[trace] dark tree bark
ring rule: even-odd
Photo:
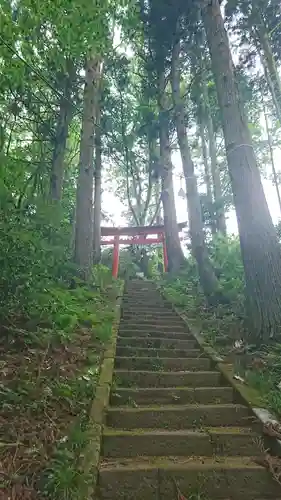
[[[99,89],[99,97],[97,107],[96,125],[95,138],[95,160],[94,183],[94,207],[93,230],[93,260],[94,264],[98,264],[101,259],[101,214],[102,180],[102,154],[101,131],[101,89]]]
[[[98,90],[101,71],[101,62],[99,58],[95,57],[90,57],[86,64],[86,68],[83,109],[82,125],[80,147],[79,172],[77,185],[76,202],[75,246],[74,257],[75,262],[80,269],[81,275],[86,279],[90,278],[92,262],[93,262],[93,190],[94,168],[93,164],[94,156],[95,128],[97,108]]]
[[[189,228],[191,240],[192,253],[197,263],[200,281],[203,290],[207,300],[212,303],[218,289],[218,282],[208,255],[208,253],[204,238],[203,225],[200,199],[197,186],[197,179],[194,171],[194,167],[188,142],[185,124],[185,114],[184,105],[180,93],[180,74],[178,66],[179,65],[180,43],[179,41],[174,44],[172,59],[172,86],[173,100],[175,112],[175,119],[177,135],[181,156],[186,186],[188,215],[189,219]]]
[[[59,202],[62,197],[63,184],[65,164],[64,163],[68,133],[70,124],[73,116],[73,108],[71,102],[71,91],[73,82],[75,75],[75,69],[72,63],[68,63],[68,73],[64,79],[64,86],[63,95],[60,100],[59,107],[59,114],[56,128],[54,150],[53,150],[50,181],[50,198],[52,201]]]
[[[161,166],[162,188],[162,200],[164,216],[164,221],[168,259],[168,270],[171,272],[177,272],[184,263],[184,257],[180,242],[178,231],[174,193],[173,184],[173,167],[171,159],[171,154],[169,136],[169,120],[167,114],[167,109],[165,91],[165,76],[163,71],[159,77],[159,94],[158,98],[159,102],[159,115],[160,137],[160,158]]]
[[[273,181],[276,191],[279,207],[280,213],[281,211],[281,198],[279,186],[278,178],[275,166],[274,155],[273,149],[272,140],[269,127],[268,118],[266,108],[264,102],[263,103],[263,109],[265,121],[267,137],[268,146],[269,150],[272,169],[273,179]]]
[[[212,66],[216,84],[222,120],[228,164],[238,223],[242,256],[245,273],[247,300],[251,321],[251,328],[257,340],[266,340],[271,335],[276,335],[281,323],[281,250],[265,197],[249,131],[235,80],[234,69],[227,35],[225,30],[218,0],[213,0],[202,7],[202,14],[212,61]]]
[[[207,113],[206,117],[207,121],[208,140],[209,148],[209,154],[211,162],[211,168],[213,184],[214,196],[215,203],[216,207],[216,212],[217,228],[218,232],[224,235],[227,234],[225,213],[222,194],[222,189],[221,182],[220,173],[217,161],[217,155],[215,137],[214,132],[213,123],[210,111],[210,107],[206,108]]]
[[[213,202],[212,184],[211,179],[209,164],[208,157],[206,140],[205,135],[205,129],[204,125],[202,121],[202,117],[200,115],[199,120],[199,130],[201,142],[201,146],[203,162],[204,166],[204,178],[206,186],[207,198],[208,207],[211,221],[210,224],[212,236],[215,236],[216,232],[216,222],[214,217]]]
[[[249,29],[252,34],[262,61],[264,68],[266,80],[269,88],[276,111],[277,117],[281,123],[281,82],[274,56],[263,17],[258,6],[256,0],[252,0],[252,14],[249,19]]]
[[[202,96],[203,100],[204,116],[206,123],[207,132],[208,136],[209,156],[211,164],[211,168],[213,187],[215,206],[217,228],[218,232],[224,235],[227,234],[225,213],[222,194],[221,180],[217,160],[217,154],[215,137],[213,123],[211,110],[206,79],[206,73],[205,62],[201,53],[202,61]]]

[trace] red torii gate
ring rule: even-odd
[[[135,244],[146,245],[162,243],[163,247],[164,268],[165,272],[168,270],[168,260],[165,237],[165,230],[164,225],[158,225],[154,226],[147,226],[125,227],[121,228],[115,227],[101,227],[101,245],[114,245],[113,253],[112,272],[112,277],[117,277],[119,264],[119,251],[120,245],[131,245]],[[186,223],[178,223],[178,230],[180,233],[185,226],[186,228]],[[156,237],[152,235],[156,235]]]

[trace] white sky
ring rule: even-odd
[[[178,193],[181,187],[185,190],[184,180],[181,182],[179,177],[182,172],[181,160],[178,153],[173,154],[174,172],[174,186],[177,216],[178,222],[188,222],[187,205],[186,200],[179,197]],[[115,226],[126,226],[127,222],[125,218],[121,216],[122,212],[128,208],[127,201],[126,199],[123,203],[113,194],[115,193],[105,191],[103,195],[103,207],[105,211],[110,213]],[[269,208],[274,224],[276,224],[281,217],[277,196],[275,188],[270,180],[263,179],[263,186]],[[229,234],[237,234],[238,232],[235,211],[233,210],[227,214],[227,227]],[[275,152],[276,166],[278,170],[278,163],[281,164],[281,149]]]
[[[177,195],[181,187],[185,190],[185,184],[183,179],[181,183],[180,177],[182,174],[182,166],[179,152],[175,152],[172,157],[174,168],[174,188],[177,216],[178,222],[188,222],[187,205],[187,201]],[[112,222],[117,226],[127,226],[126,218],[122,217],[121,213],[128,209],[127,199],[122,203],[119,198],[115,196],[113,192],[109,192],[105,190],[103,194],[103,209],[112,216]],[[271,180],[262,179],[265,194],[274,225],[281,219],[281,215],[275,188]],[[227,213],[227,228],[229,234],[237,234],[238,232],[235,210],[234,209]],[[125,54],[133,57],[133,52],[131,47],[120,45],[120,31],[117,27],[114,37],[114,42],[120,52],[125,52]],[[277,172],[281,171],[279,167],[281,164],[281,149],[274,150],[275,161],[275,165]],[[239,55],[239,51],[232,46],[232,55],[235,63]],[[257,65],[254,70],[257,74],[263,72],[261,64],[257,61]],[[267,168],[269,174],[272,175],[270,164]],[[261,119],[262,127],[264,128],[263,118]],[[230,39],[234,37],[229,33]]]

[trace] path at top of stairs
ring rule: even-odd
[[[261,454],[261,439],[258,432],[259,428],[248,408],[235,402],[233,389],[225,383],[220,373],[201,349],[187,327],[168,302],[163,299],[152,282],[134,280],[128,283],[124,295],[116,354],[114,378],[111,394],[111,405],[108,409],[106,424],[103,431],[102,454],[99,471],[98,496],[100,500],[178,500],[176,484],[187,500],[281,500],[281,489],[266,469],[260,466],[257,459]]]

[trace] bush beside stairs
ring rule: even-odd
[[[183,321],[160,294],[152,282],[133,280],[128,283],[125,291],[117,345],[113,386],[103,434],[97,494],[100,500],[178,500],[180,493],[188,500],[260,500],[281,498],[281,487],[271,476],[268,470],[259,464],[263,450],[259,424],[254,419],[249,408],[236,402],[234,392],[212,362],[201,349]]]

